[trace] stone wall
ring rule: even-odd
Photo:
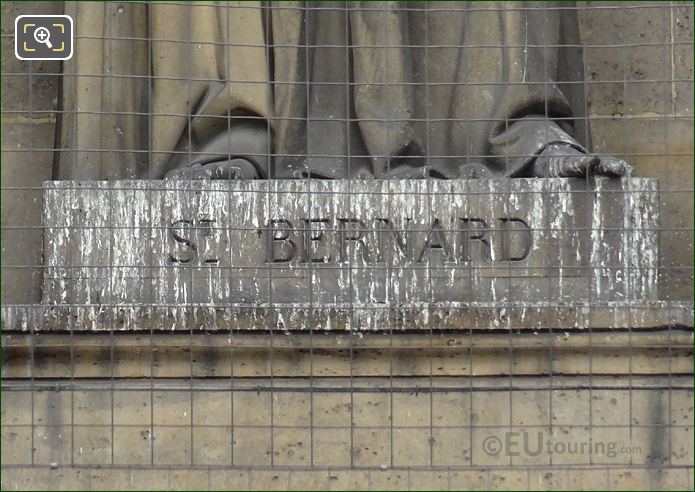
[[[662,201],[661,229],[660,298],[672,300],[690,300],[693,296],[693,28],[693,6],[685,2],[662,3],[658,2],[580,2],[580,30],[585,49],[585,69],[588,109],[591,120],[591,138],[595,152],[618,155],[632,163],[638,176],[659,178]]]
[[[1,169],[2,189],[2,209],[1,213],[2,229],[2,304],[28,304],[40,302],[42,250],[41,209],[42,197],[40,188],[43,181],[51,179],[54,155],[50,149],[55,148],[56,114],[60,82],[60,62],[44,61],[20,61],[14,55],[14,21],[18,14],[53,14],[62,13],[63,7],[62,2],[3,2],[2,7],[2,118],[0,130],[2,134],[2,165]]]
[[[545,489],[549,488],[664,489],[689,487],[693,483],[692,333],[671,329],[668,344],[662,333],[574,333],[499,335],[478,334],[392,337],[385,335],[268,338],[250,334],[229,339],[223,335],[167,335],[79,336],[70,341],[59,335],[14,335],[6,338],[2,460],[6,488],[23,488],[54,483],[66,488],[276,488]],[[502,453],[488,447],[491,440],[506,446]],[[25,364],[31,353],[33,365]]]

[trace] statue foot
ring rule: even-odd
[[[221,133],[202,145],[194,147],[192,153],[179,152],[172,161],[170,170],[164,175],[164,179],[197,180],[253,179],[267,177],[270,163],[270,138],[267,126],[263,123],[255,121],[243,121],[237,123],[227,131]]]
[[[232,160],[218,161],[203,164],[195,163],[188,166],[177,168],[170,171],[163,177],[167,180],[220,180],[243,179],[257,179],[261,177],[253,163],[245,159],[237,158]]]
[[[467,163],[459,166],[458,171],[458,179],[482,179],[491,178],[492,174],[488,168],[482,164],[478,163]]]
[[[575,177],[596,176],[616,177],[631,176],[633,168],[627,162],[612,156],[600,156],[584,153],[570,146],[563,144],[550,144],[536,159],[534,165],[534,175],[538,177]]]

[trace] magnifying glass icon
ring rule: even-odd
[[[49,49],[52,49],[52,44],[50,41],[50,32],[47,28],[43,27],[38,27],[34,32],[33,36],[36,42],[46,44]]]

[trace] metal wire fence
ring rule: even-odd
[[[594,3],[406,2],[154,2],[3,2],[2,12],[2,488],[135,489],[691,489],[693,485],[693,5],[685,2]],[[75,36],[69,61],[20,61],[13,55],[17,15],[71,15]]]

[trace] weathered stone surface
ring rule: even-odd
[[[82,182],[49,182],[44,195],[45,256],[44,307],[21,313],[5,308],[5,327],[96,329],[189,329],[191,325],[212,329],[276,329],[487,328],[531,327],[552,324],[581,328],[599,323],[603,308],[606,326],[640,325],[639,319],[655,307],[658,248],[657,189],[655,180],[635,179],[624,180],[520,179],[516,180],[376,181]],[[582,305],[592,305],[592,313],[583,313]]]
[[[655,180],[597,181],[594,189],[581,180],[530,180],[424,181],[420,180],[343,182],[339,181],[155,182],[51,182],[46,189],[44,211],[46,234],[46,287],[44,301],[49,304],[89,304],[236,305],[247,306],[275,305],[356,307],[468,302],[550,302],[654,300],[657,242],[657,189]]]
[[[2,164],[0,171],[2,186],[0,214],[2,233],[0,241],[1,263],[0,275],[3,288],[0,297],[2,304],[28,304],[40,302],[42,281],[41,188],[43,181],[51,179],[54,154],[55,113],[60,82],[60,61],[20,61],[14,55],[14,22],[18,14],[60,14],[63,10],[63,2],[2,2],[1,11],[2,37],[0,41],[2,74],[0,79],[2,115]]]
[[[2,378],[37,378],[183,378],[312,377],[371,377],[387,374],[397,377],[432,376],[437,377],[483,375],[504,377],[555,373],[581,375],[693,373],[693,330],[641,331],[570,332],[566,331],[513,333],[494,331],[472,335],[467,331],[433,333],[432,337],[415,332],[409,334],[363,333],[314,336],[309,332],[287,336],[274,336],[259,332],[240,334],[199,332],[174,334],[120,333],[113,337],[103,332],[84,333],[77,337],[49,332],[34,334],[24,333],[4,336]],[[263,407],[256,398],[248,406]],[[629,346],[630,358],[622,357]],[[33,367],[26,362],[31,356],[34,362]],[[149,415],[149,410],[143,406],[144,415]],[[263,415],[256,413],[253,418],[260,419]]]
[[[124,380],[112,382],[78,380],[58,385],[12,381],[2,389],[8,395],[5,414],[28,413],[29,423],[4,423],[3,464],[70,465],[110,463],[113,454],[113,465],[228,467],[246,467],[305,470],[309,467],[366,467],[378,471],[383,465],[400,468],[468,469],[479,466],[493,466],[634,465],[687,465],[693,462],[692,376],[680,375],[633,376],[630,384],[613,376],[554,376],[552,384],[539,378],[476,377],[462,385],[457,379],[419,377],[415,378],[295,378],[291,380],[247,378],[230,382],[181,379],[155,380],[155,390],[151,390],[152,381]],[[489,453],[484,438],[495,435],[504,441],[508,432],[519,438],[519,446],[507,453]],[[601,446],[570,449],[535,445],[538,433],[544,434],[543,443],[601,442]],[[316,417],[337,406],[345,417],[330,423]],[[523,452],[524,432],[534,439],[532,448],[540,452]],[[112,391],[117,400],[107,406],[100,402]],[[75,386],[81,395],[79,404],[70,397]],[[199,402],[214,399],[219,403],[208,408]],[[86,417],[84,405],[94,408],[94,417]],[[33,405],[20,404],[33,393]],[[303,404],[320,396],[320,403]],[[33,453],[31,447],[32,427],[34,432]],[[53,418],[57,408],[63,416]],[[114,424],[93,425],[95,421]]]
[[[661,2],[577,2],[579,27],[584,46],[585,82],[592,147],[595,153],[617,155],[634,165],[637,176],[659,179],[660,193],[660,243],[659,298],[665,300],[691,300],[693,296],[693,121],[693,2],[676,2],[665,4]]]

